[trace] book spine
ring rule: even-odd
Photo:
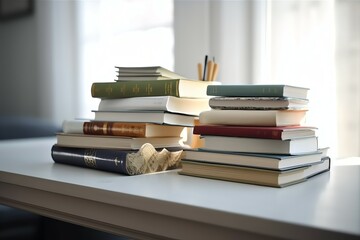
[[[180,79],[173,79],[169,80],[141,81],[129,81],[107,82],[103,82],[93,83],[91,89],[91,93],[93,98],[122,98],[135,97],[158,96],[171,96],[180,97],[179,92],[179,87]]]
[[[89,168],[123,174],[130,175],[127,169],[127,155],[132,151],[127,151],[104,149],[95,149],[64,147],[54,144],[51,150],[51,155],[54,162]]]
[[[63,126],[63,132],[66,133],[78,134],[99,135],[117,136],[134,137],[146,137],[147,124],[143,123],[134,123],[112,122],[98,121],[88,122],[68,121],[64,121]]]
[[[241,85],[236,86],[232,85],[209,85],[207,88],[207,95],[212,96],[218,96],[241,97],[283,97],[283,93],[284,87],[279,85],[267,86],[245,85],[247,86]]]
[[[232,137],[258,138],[269,139],[277,139],[281,140],[282,138],[282,130],[274,130],[256,129],[255,127],[252,129],[241,129],[229,127],[216,127],[203,125],[199,125],[194,127],[193,132],[194,134],[203,135],[227,136]]]
[[[146,137],[146,124],[127,123],[109,122],[84,122],[83,129],[83,133],[85,134],[96,135],[106,135],[117,136],[138,137]]]

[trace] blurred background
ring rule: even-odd
[[[195,1],[165,0],[93,0],[81,1],[59,0],[0,0],[0,111],[2,117],[23,118],[33,118],[59,125],[66,119],[81,118],[92,118],[91,110],[97,109],[98,99],[91,99],[90,88],[92,82],[111,81],[115,78],[115,66],[132,66],[159,65],[190,78],[197,78],[196,64],[203,61],[206,54],[214,58],[220,67],[218,80],[225,84],[275,83],[310,87],[310,107],[307,124],[319,127],[319,142],[321,147],[330,147],[330,157],[360,156],[360,0],[261,0],[217,1],[199,0]]]

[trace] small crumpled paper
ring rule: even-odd
[[[145,143],[139,150],[139,151],[135,153],[131,153],[127,155],[126,166],[129,175],[137,175],[141,174],[157,172],[172,169],[178,168],[180,165],[181,159],[183,155],[183,150],[177,151],[170,151],[165,148],[158,152],[150,143]]]

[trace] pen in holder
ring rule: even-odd
[[[199,80],[206,81],[215,81],[217,77],[219,70],[219,66],[216,62],[215,64],[215,60],[207,60],[208,56],[206,55],[205,57],[204,68],[203,70],[203,65],[200,63],[197,64],[198,78]]]

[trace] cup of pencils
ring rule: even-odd
[[[202,63],[198,63],[197,65],[198,69],[198,79],[204,81],[215,81],[217,77],[219,70],[219,65],[215,62],[215,58],[212,59],[214,60],[208,60],[208,55],[205,55],[204,68]]]

